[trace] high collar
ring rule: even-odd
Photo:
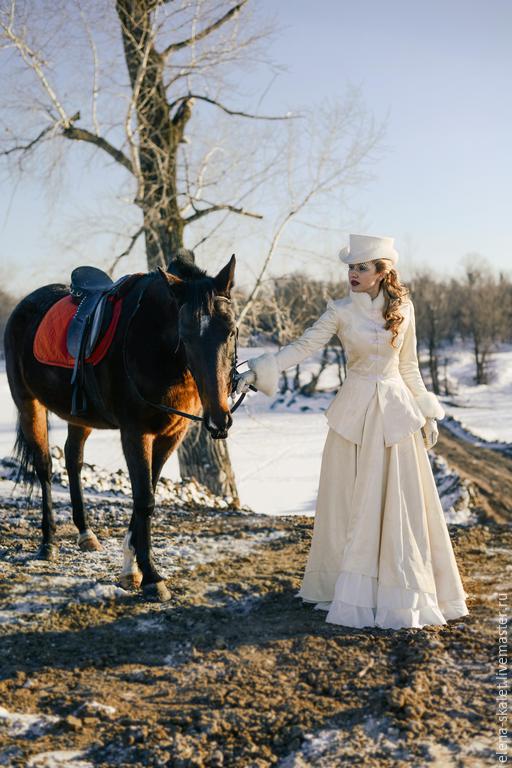
[[[381,288],[376,298],[372,300],[370,296],[367,292],[354,292],[350,289],[350,297],[352,302],[360,309],[367,312],[382,312],[385,302],[383,289]]]

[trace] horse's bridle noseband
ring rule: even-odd
[[[130,326],[133,319],[140,307],[144,293],[150,283],[146,283],[140,294],[135,308],[128,321],[123,342],[123,361],[126,374],[136,394],[145,404],[163,412],[175,414],[196,421],[204,421],[204,416],[198,416],[194,414],[190,414],[160,403],[153,403],[147,400],[139,391],[134,381],[129,372],[126,359],[126,342]],[[236,391],[236,387],[241,375],[236,369],[246,361],[237,362],[238,326],[235,333],[234,353],[230,377],[230,395],[232,398]],[[245,398],[247,393],[243,392],[230,410],[230,413],[233,414]],[[216,299],[225,301],[231,304],[231,299],[223,296],[217,296]],[[183,341],[179,337],[176,350]],[[249,385],[250,390],[258,391],[253,385]]]

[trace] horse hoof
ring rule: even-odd
[[[48,561],[57,559],[58,553],[58,549],[56,545],[51,543],[42,543],[35,555],[35,559]]]
[[[159,581],[159,582],[148,584],[143,586],[143,594],[146,599],[152,602],[166,602],[171,600],[171,593],[167,588],[164,581]]]
[[[119,579],[119,583],[122,588],[126,590],[139,590],[142,580],[142,573],[130,573],[121,575]]]
[[[102,551],[103,548],[96,536],[91,530],[87,530],[83,533],[79,534],[77,542],[80,550],[85,552]]]

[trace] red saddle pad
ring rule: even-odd
[[[77,310],[78,306],[71,296],[66,296],[54,304],[44,316],[38,327],[34,340],[33,351],[35,358],[41,363],[68,368],[73,368],[75,359],[68,353],[66,341],[69,325]],[[101,361],[106,354],[114,337],[120,315],[123,298],[108,297],[108,301],[113,301],[112,316],[109,325],[90,356],[86,358],[86,362],[95,365]]]

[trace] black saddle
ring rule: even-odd
[[[108,274],[97,268],[90,266],[83,266],[74,269],[71,275],[71,295],[80,296],[87,293],[102,292],[108,292],[114,286],[114,282]]]
[[[119,288],[130,276],[124,276],[115,282],[103,271],[94,267],[85,266],[74,269],[71,275],[70,293],[78,302],[78,309],[69,326],[67,336],[67,348],[70,355],[78,360],[83,347],[84,359],[91,355],[98,340],[104,317],[108,297],[117,293]]]
[[[75,268],[71,275],[70,293],[78,303],[78,308],[69,326],[66,340],[68,352],[75,360],[71,381],[72,389],[72,398],[71,415],[86,415],[88,407],[87,394],[98,412],[108,421],[113,422],[107,416],[91,365],[85,362],[93,352],[97,343],[102,329],[111,314],[112,303],[108,301],[109,297],[119,295],[120,288],[131,279],[133,275],[127,275],[114,282],[106,273],[97,268],[89,266]]]

